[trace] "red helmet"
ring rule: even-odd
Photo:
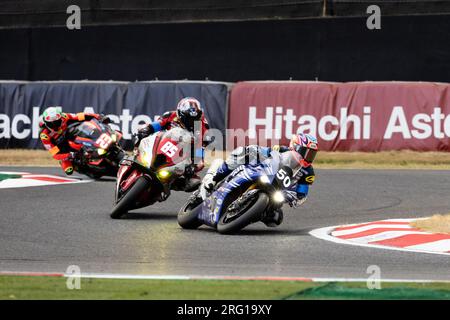
[[[194,129],[194,125],[195,121],[201,120],[203,112],[201,106],[200,102],[196,99],[191,97],[186,97],[179,101],[176,112],[179,120],[184,127],[192,132]]]
[[[302,158],[304,160],[309,163],[312,163],[314,160],[318,151],[318,144],[317,140],[314,136],[307,134],[300,133],[293,136],[290,142],[290,148],[298,153]]]

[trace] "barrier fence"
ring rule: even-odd
[[[442,83],[372,82],[345,83],[303,82],[242,82],[234,86],[231,94],[228,127],[246,130],[251,141],[261,143],[287,143],[293,133],[304,132],[317,136],[322,150],[333,151],[374,151],[406,149],[432,151],[450,151],[450,85]]]
[[[445,83],[417,82],[357,82],[343,83],[321,82],[279,82],[273,81],[229,83],[204,81],[98,82],[87,81],[75,82],[6,82],[0,82],[0,148],[41,148],[38,138],[40,113],[49,105],[61,105],[66,112],[95,112],[110,115],[114,127],[124,132],[124,138],[129,141],[140,125],[151,121],[168,110],[174,110],[178,100],[186,96],[194,96],[201,101],[211,127],[226,135],[228,149],[247,143],[258,143],[263,145],[286,144],[293,133],[304,132],[317,136],[322,150],[331,151],[376,151],[405,149],[431,151],[450,151],[450,85]]]
[[[53,105],[62,106],[64,112],[89,112],[102,113],[110,116],[113,127],[122,131],[124,139],[130,140],[140,125],[154,121],[156,117],[170,110],[175,110],[178,101],[182,98],[188,96],[193,96],[200,100],[204,106],[205,114],[211,126],[220,130],[225,131],[225,116],[229,84],[216,82],[151,81],[147,82],[94,82],[90,81],[70,82],[0,82],[0,148],[39,148],[41,144],[38,140],[39,128],[39,116],[46,107]]]

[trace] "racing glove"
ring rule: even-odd
[[[285,202],[287,202],[291,208],[297,208],[300,206],[307,200],[307,196],[306,195],[302,196],[300,196],[294,191],[284,190],[282,191],[284,198],[285,196]]]
[[[150,129],[150,126],[146,126],[144,127],[139,129],[137,133],[133,135],[133,143],[135,147],[137,147],[142,139],[148,136],[152,133]]]
[[[216,183],[213,178],[214,178],[214,175],[210,173],[207,173],[203,179],[200,188],[200,194],[203,199],[206,199],[210,192],[213,191],[214,187],[216,184]]]
[[[151,126],[144,126],[144,127],[139,129],[137,133],[137,136],[139,139],[140,140],[148,136],[152,133],[150,127]]]

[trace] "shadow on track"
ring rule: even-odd
[[[167,220],[176,220],[177,218],[177,214],[154,213],[137,212],[130,212],[121,218],[120,220],[160,220],[158,221]]]
[[[228,235],[221,235],[225,237],[228,236],[310,236],[309,233],[312,229],[299,229],[295,230],[281,229],[276,229],[267,228],[263,229],[244,229],[236,233]],[[203,232],[214,233],[220,235],[215,229],[207,227],[200,227],[199,229],[193,230],[182,230],[188,232]]]

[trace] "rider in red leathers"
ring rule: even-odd
[[[169,130],[175,126],[183,128],[193,133],[194,139],[193,149],[191,154],[192,166],[187,167],[183,178],[183,182],[180,186],[174,185],[172,189],[179,190],[183,190],[187,192],[191,192],[199,186],[201,182],[201,178],[196,174],[204,168],[204,148],[207,144],[204,139],[206,131],[209,129],[209,125],[204,114],[200,102],[196,99],[191,97],[187,97],[180,100],[175,111],[171,111],[164,113],[162,117],[156,121],[149,124],[142,128],[138,131],[135,146],[138,146],[142,139],[156,132],[163,130]]]
[[[61,107],[48,107],[44,112],[42,116],[42,120],[39,125],[40,127],[40,139],[44,147],[50,152],[54,159],[59,160],[63,171],[68,175],[72,175],[74,168],[73,161],[76,155],[76,150],[72,150],[65,139],[65,133],[68,126],[69,125],[75,122],[79,122],[88,121],[94,118],[105,123],[109,123],[110,119],[98,114],[85,113],[81,112],[76,114],[72,113],[63,113]]]

